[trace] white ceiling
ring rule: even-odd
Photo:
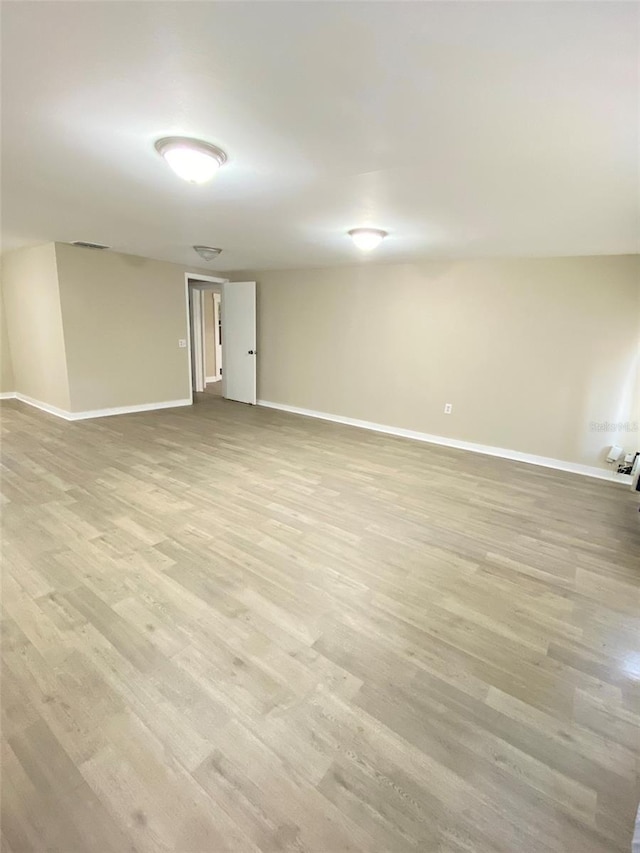
[[[369,258],[384,262],[430,258],[626,253],[639,251],[639,4],[610,2],[222,3],[3,2],[2,7],[2,219],[4,248],[51,240],[101,241],[120,251],[184,263],[200,262],[190,248],[194,243],[221,246],[224,253],[210,268],[224,270],[327,265],[360,261],[362,256],[345,235],[348,228],[369,224],[389,230],[390,236]],[[152,149],[156,138],[173,134],[197,136],[223,147],[230,159],[210,185],[192,186],[180,181]]]

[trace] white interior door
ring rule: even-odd
[[[228,282],[223,285],[222,312],[222,321],[224,361],[223,377],[224,381],[224,396],[229,399],[252,404],[256,403],[256,282]]]

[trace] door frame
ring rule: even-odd
[[[187,334],[187,364],[189,388],[189,397],[192,405],[194,397],[192,366],[193,362],[193,346],[191,326],[191,314],[189,294],[190,294],[190,282],[194,283],[213,284],[221,286],[221,301],[223,300],[224,284],[228,282],[228,278],[217,277],[194,273],[185,272],[185,310]],[[204,340],[201,340],[202,350],[204,352]],[[198,328],[198,334],[202,336],[202,329]]]

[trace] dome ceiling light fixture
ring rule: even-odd
[[[177,175],[190,183],[201,184],[210,180],[227,160],[226,154],[219,148],[205,141],[183,137],[166,137],[156,141],[155,148]]]
[[[373,228],[354,228],[347,232],[352,239],[355,245],[363,251],[369,251],[377,247],[388,234],[384,230]]]
[[[196,245],[192,247],[196,253],[206,261],[211,261],[215,259],[221,253],[222,249],[220,248],[211,247],[200,245]]]

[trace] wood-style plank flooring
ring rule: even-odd
[[[67,423],[12,401],[2,405],[3,500],[2,677],[2,853],[165,853],[273,853],[432,853],[628,853],[638,798],[640,694],[640,517],[631,490],[599,481],[213,399],[190,408]]]

